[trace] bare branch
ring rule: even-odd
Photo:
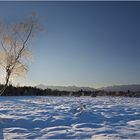
[[[19,57],[20,57],[23,50],[24,49],[27,42],[32,32],[33,26],[32,24],[29,32],[29,33],[27,37],[23,43],[23,45],[16,58],[17,61]]]
[[[3,49],[7,54],[8,52],[6,48],[5,49],[3,42],[1,40],[1,45]]]

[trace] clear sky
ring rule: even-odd
[[[42,20],[46,28],[45,32],[39,34],[30,45],[30,47],[33,53],[33,58],[28,74],[26,78],[15,82],[20,84],[33,85],[43,84],[50,85],[62,85],[66,86],[70,85],[85,86],[97,87],[122,84],[140,84],[140,2],[0,2],[0,16],[8,22],[18,20],[27,16],[31,11],[36,11]]]

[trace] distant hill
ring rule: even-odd
[[[117,85],[104,87],[96,89],[94,88],[88,87],[84,87],[70,86],[51,86],[40,84],[41,85],[37,85],[36,87],[42,89],[49,89],[63,91],[78,91],[82,89],[82,90],[89,91],[87,90],[94,91],[98,90],[113,91],[129,91],[127,90],[134,91],[140,91],[140,86],[139,84],[135,85]]]
[[[129,91],[127,90],[134,91],[140,91],[140,85],[136,84],[138,85],[117,85],[105,87],[99,88],[100,90],[111,91]]]
[[[96,89],[95,88],[85,87],[69,86],[49,86],[41,84],[39,85],[38,85],[35,87],[42,89],[49,89],[63,91],[77,91],[81,90],[81,89],[86,91],[90,90],[91,91],[95,91]]]

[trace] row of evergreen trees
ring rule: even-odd
[[[62,91],[49,89],[45,89],[45,90],[34,87],[29,86],[19,87],[15,87],[11,85],[9,85],[6,90],[4,94],[1,96],[78,96],[76,97],[85,96],[89,96],[93,97],[100,96],[117,96],[134,97],[140,97],[140,91],[134,92],[128,90],[127,92],[121,92],[123,91],[118,92],[114,92],[100,91],[101,90],[97,91],[82,91],[84,90],[70,92],[68,91]],[[0,89],[2,89],[3,85],[0,85]]]

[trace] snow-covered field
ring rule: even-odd
[[[140,98],[111,97],[97,97],[93,98],[89,97],[37,97],[33,97],[0,97],[0,139],[62,139],[74,139],[89,138],[97,139],[105,138],[118,139],[140,139]]]

